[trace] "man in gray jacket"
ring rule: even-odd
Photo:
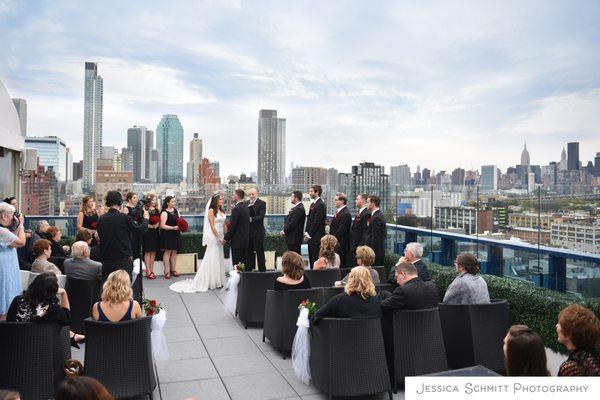
[[[88,244],[83,241],[77,241],[72,246],[72,253],[71,251],[72,258],[65,260],[64,264],[65,274],[68,277],[84,280],[96,280],[101,281],[102,275],[102,263],[90,260],[90,250]]]

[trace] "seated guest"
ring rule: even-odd
[[[47,239],[51,242],[52,252],[52,257],[67,258],[69,257],[68,250],[69,252],[69,247],[65,245],[66,246],[61,246],[59,243],[62,238],[62,233],[59,228],[52,226],[47,229]]]
[[[60,326],[66,326],[71,325],[69,300],[66,292],[63,288],[59,288],[56,274],[47,272],[38,275],[23,294],[14,298],[8,311],[6,320],[9,322],[29,322],[43,324],[57,324]],[[80,343],[84,341],[85,337],[71,332],[70,334],[72,342]]]
[[[48,239],[47,232],[48,228],[50,228],[50,224],[45,220],[39,220],[36,224],[36,228],[35,233],[41,238]]]
[[[93,378],[85,376],[69,376],[61,382],[55,393],[54,398],[56,400],[114,400],[114,398],[100,382]]]
[[[431,280],[431,276],[428,269],[426,265],[422,260],[423,251],[423,247],[420,243],[416,242],[412,242],[407,244],[404,250],[404,254],[398,261],[396,265],[398,265],[404,262],[409,262],[413,264],[417,268],[418,275],[421,279],[426,282]],[[392,269],[388,277],[388,283],[394,287],[397,285],[395,273],[395,269]]]
[[[105,283],[104,283],[100,302],[95,303],[92,308],[92,318],[97,321],[116,322],[125,321],[142,317],[144,316],[140,304],[132,298],[131,281],[128,273],[124,270],[117,270],[110,273]]]
[[[558,376],[600,376],[600,356],[598,352],[598,347],[600,344],[600,321],[594,312],[578,304],[572,304],[561,311],[558,317],[558,322],[556,326],[556,330],[558,335],[558,341],[566,347],[569,351],[568,359],[561,365],[558,372]]]
[[[380,283],[379,275],[377,271],[371,268],[375,260],[375,253],[370,247],[366,246],[359,246],[356,250],[356,258],[358,266],[362,266],[368,269],[370,273],[372,281],[375,285]],[[345,286],[349,277],[349,273],[340,281],[336,281],[334,285],[338,287]]]
[[[51,255],[51,241],[44,239],[39,239],[34,243],[33,250],[36,258],[31,266],[31,272],[38,273],[51,272],[57,275],[61,275],[60,269],[54,264],[48,261]]]
[[[338,245],[338,241],[336,237],[332,235],[326,235],[322,237],[320,242],[319,257],[313,266],[314,270],[324,269],[339,268],[340,266],[340,257],[335,251]]]
[[[65,271],[65,275],[72,278],[84,280],[96,280],[101,281],[102,275],[102,263],[90,260],[90,249],[87,243],[83,241],[77,241],[72,246],[72,250],[71,252],[72,258],[65,260],[64,265]]]
[[[277,278],[274,284],[274,290],[306,289],[312,288],[308,278],[304,274],[304,260],[299,254],[292,251],[288,251],[283,254],[281,263],[282,267],[283,276]]]
[[[343,292],[333,297],[315,313],[315,318],[329,317],[334,318],[377,318],[381,317],[381,303],[380,298],[376,294],[371,272],[367,267],[361,266],[353,267],[348,275],[348,279]]]
[[[94,247],[92,246],[93,238],[89,231],[83,229],[78,231],[75,238],[76,241],[82,241],[88,244],[89,248],[89,258],[93,261],[97,262],[101,262],[99,242],[98,238],[96,238]]]
[[[473,255],[469,253],[460,253],[454,263],[456,271],[459,274],[448,287],[443,300],[444,304],[478,304],[489,303],[490,299],[487,284],[479,273],[479,264],[477,258]]]
[[[76,232],[75,241],[81,241],[85,242],[89,245],[91,245],[92,240],[92,236],[89,232],[88,230],[82,229]]]
[[[386,291],[382,291],[382,300],[381,305],[384,310],[406,310],[432,308],[437,307],[438,303],[438,295],[437,288],[431,281],[425,282],[419,277],[417,269],[414,264],[406,261],[395,266],[396,272],[396,277],[398,286],[391,294]]]
[[[538,334],[525,325],[513,325],[509,329],[504,339],[504,348],[505,368],[507,376],[551,376],[546,365],[546,356],[544,344]]]

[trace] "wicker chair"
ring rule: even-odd
[[[52,324],[38,324],[22,322],[1,322],[0,327],[0,343],[2,343],[2,355],[0,359],[0,388],[20,391],[22,399],[48,399],[53,397],[53,393],[64,377],[63,369],[65,361],[71,358],[71,351],[69,335],[69,327],[62,327]]]
[[[339,280],[339,274],[338,269],[325,269],[323,270],[306,270],[304,273],[313,288],[318,287],[330,287],[334,285],[335,281]]]
[[[385,267],[383,266],[373,266],[372,268],[377,271],[379,275],[380,283],[384,283],[387,282],[387,278],[385,275]]]
[[[386,342],[386,350],[390,372],[395,392],[399,383],[403,385],[406,376],[417,376],[447,370],[448,368],[438,308],[418,310],[399,310],[386,314],[384,318],[384,335]],[[387,322],[391,322],[391,330],[388,330]]]
[[[145,317],[133,320],[120,322],[100,322],[89,319],[85,320],[86,337],[84,374],[99,381],[117,398],[122,398],[147,395],[152,399],[152,393],[156,386],[156,379],[153,366],[150,335],[151,331],[151,317]]]
[[[342,287],[325,287],[327,288],[322,288],[322,303],[323,305],[327,303],[330,299],[334,297],[338,294],[344,292],[344,288]]]
[[[264,315],[266,299],[266,293],[268,289],[273,289],[276,278],[281,276],[281,272],[277,271],[257,272],[242,272],[238,288],[238,294],[236,306],[236,312],[246,329],[249,323],[256,324],[262,324],[264,320]]]
[[[65,291],[66,289],[71,306],[70,312],[71,316],[71,330],[76,333],[85,334],[85,329],[84,320],[90,317],[93,304],[100,299],[100,282],[96,280],[88,280],[76,279],[71,277],[67,277]]]
[[[266,337],[274,347],[280,350],[284,359],[291,350],[295,334],[297,329],[296,324],[298,316],[298,306],[302,301],[307,299],[315,303],[318,307],[322,305],[323,292],[322,288],[306,289],[279,291],[267,290],[264,318],[263,343]]]
[[[451,368],[462,368],[477,365],[482,365],[491,370],[500,371],[504,369],[503,350],[503,340],[510,325],[509,318],[509,306],[507,300],[492,300],[489,304],[450,305],[444,304],[439,304],[439,310],[448,362]]]
[[[310,363],[311,375],[314,386],[331,397],[336,396],[365,396],[387,391],[391,400],[392,395],[386,360],[380,319],[349,319],[323,318],[318,325],[312,327]]]

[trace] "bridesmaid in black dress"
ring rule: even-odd
[[[133,192],[128,192],[125,198],[127,202],[122,208],[122,212],[129,215],[136,223],[140,223],[143,218],[143,208],[138,205],[138,195]],[[130,237],[130,241],[133,260],[140,258],[141,252],[142,236],[137,234],[132,234]]]
[[[84,196],[82,200],[82,204],[79,212],[77,218],[77,231],[85,230],[90,234],[92,238],[92,242],[90,243],[90,247],[96,246],[97,242],[97,223],[99,215],[99,210],[96,209],[95,202],[91,196]]]
[[[164,275],[166,279],[170,279],[170,275],[178,277],[179,275],[176,270],[176,264],[177,254],[180,244],[180,231],[177,222],[179,215],[178,211],[174,208],[175,200],[173,196],[167,196],[164,201],[160,217],[160,233],[161,247],[164,252],[163,255]]]
[[[148,279],[155,279],[156,277],[153,271],[153,265],[155,261],[156,254],[160,247],[160,236],[159,232],[160,220],[160,210],[157,204],[157,199],[155,194],[148,194],[146,197],[146,207],[149,213],[149,222],[148,229],[143,238],[144,260],[146,267],[146,271]]]

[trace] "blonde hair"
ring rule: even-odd
[[[131,299],[132,297],[131,282],[128,273],[124,270],[120,269],[111,273],[103,285],[101,300],[106,303],[113,304],[118,304]]]
[[[81,207],[80,208],[80,212],[81,212],[86,215],[90,215],[88,214],[87,213],[87,204],[91,201],[93,201],[93,197],[91,196],[84,196],[82,199]],[[93,210],[92,213],[93,215]]]
[[[348,280],[344,289],[345,293],[349,295],[355,292],[359,294],[364,300],[365,298],[376,295],[375,287],[369,269],[366,267],[360,266],[352,268],[349,274]]]
[[[338,245],[338,241],[336,237],[332,235],[326,235],[321,238],[320,244],[319,257],[322,257],[328,260],[331,265],[335,264],[336,259],[335,256],[336,255],[335,250]]]
[[[356,258],[361,260],[363,266],[372,266],[375,260],[375,254],[373,250],[368,246],[359,246],[356,251]]]

